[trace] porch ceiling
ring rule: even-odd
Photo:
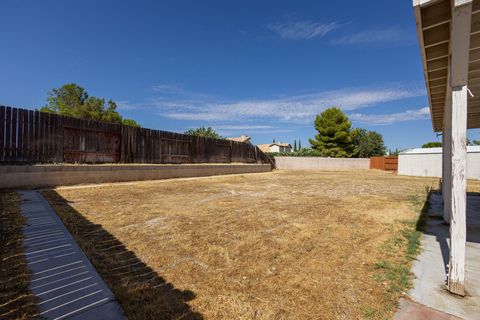
[[[414,0],[414,6],[418,36],[419,40],[429,101],[432,123],[434,131],[439,132],[443,130],[443,117],[447,94],[447,85],[450,72],[449,67],[451,26],[452,14],[452,0],[447,0]],[[468,96],[467,128],[480,128],[480,0],[472,0],[472,15],[470,37],[470,45],[467,87],[475,97]],[[453,0],[457,2],[469,3],[469,0]]]

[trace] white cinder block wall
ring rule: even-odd
[[[418,176],[435,177],[442,177],[442,148],[418,148],[409,150],[408,150],[399,154],[398,161],[398,175]],[[467,179],[480,179],[480,146],[467,146]]]

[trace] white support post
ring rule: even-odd
[[[451,190],[450,205],[451,209],[450,228],[450,258],[449,267],[448,288],[450,292],[463,296],[465,295],[465,255],[466,233],[466,185],[467,181],[466,174],[466,159],[467,155],[466,144],[467,97],[467,86],[453,88],[452,93],[452,106],[451,153]]]
[[[450,153],[451,165],[450,171],[451,175],[450,188],[451,193],[448,197],[450,218],[450,249],[448,283],[448,290],[452,293],[463,296],[465,295],[465,257],[466,235],[466,164],[467,152],[466,145],[467,111],[467,88],[469,57],[470,37],[472,4],[472,0],[453,0],[450,48],[450,72],[449,87],[451,94],[451,104],[447,103],[451,108],[445,110],[447,128],[451,125],[449,134],[447,134],[446,139],[450,137],[451,141],[447,142],[451,149],[446,154]]]
[[[443,164],[442,162],[443,170],[442,192],[444,208],[443,217],[445,223],[450,224],[451,214],[451,208],[452,180],[452,152],[451,145],[452,139],[451,135],[452,129],[452,95],[451,90],[447,90],[447,97],[444,112],[444,126],[442,138],[442,152]]]
[[[446,185],[446,178],[448,170],[446,168],[446,158],[445,147],[446,143],[445,139],[446,135],[445,130],[445,114],[444,116],[444,120],[442,132],[442,170],[441,183],[442,181],[441,188],[442,200],[444,204],[446,199],[445,195],[445,191],[448,185],[447,183]],[[444,221],[445,219],[445,207],[443,213]]]

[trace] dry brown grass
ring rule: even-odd
[[[38,315],[38,311],[35,298],[28,289],[28,285],[30,280],[31,275],[27,267],[22,244],[23,238],[21,229],[25,222],[20,212],[19,205],[19,196],[14,192],[2,191],[0,194],[0,300],[0,319],[31,319]]]
[[[398,298],[409,281],[395,275],[397,266],[408,267],[407,251],[409,244],[405,229],[413,229],[426,194],[426,186],[438,186],[438,179],[401,177],[380,171],[277,171],[273,173],[120,184],[81,188],[63,188],[45,193],[119,299],[130,319],[187,318],[226,319],[334,319],[387,318],[393,314]]]

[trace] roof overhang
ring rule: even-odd
[[[466,31],[469,36],[469,43],[468,58],[462,60],[459,65],[464,65],[469,71],[465,70],[467,87],[473,95],[468,97],[467,108],[467,128],[480,128],[480,0],[413,0],[417,30],[423,65],[433,129],[437,132],[443,131],[443,122],[445,106],[451,93],[450,88],[454,86],[456,80],[452,75],[452,65],[458,70],[458,65],[456,61],[451,61],[451,53],[453,48],[463,44],[452,40],[452,21],[469,21],[464,17],[453,18],[452,14],[457,13],[462,6],[471,6],[471,10],[466,11],[471,18],[471,22]]]

